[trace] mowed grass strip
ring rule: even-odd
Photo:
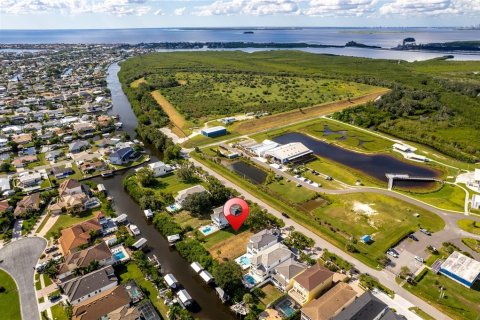
[[[161,91],[157,90],[151,93],[152,96],[165,112],[168,116],[170,120],[178,130],[177,132],[181,132],[182,136],[185,137],[189,135],[190,133],[189,127],[190,125],[186,119],[180,113],[160,92]]]
[[[19,297],[18,290],[14,281],[4,270],[0,270],[0,287],[2,287],[6,290],[4,292],[0,292],[0,303],[1,317],[2,319],[17,320],[22,320],[21,315],[20,302]]]
[[[457,221],[457,225],[463,230],[473,234],[480,235],[480,222],[474,221],[476,220],[466,219],[461,219]]]
[[[404,286],[407,290],[420,297],[436,308],[440,310],[455,319],[460,319],[477,320],[480,313],[480,292],[477,288],[470,289],[442,275],[435,275],[429,269],[416,286],[408,284]],[[445,288],[443,298],[440,298],[440,287]]]
[[[449,184],[444,184],[439,190],[432,192],[424,193],[406,192],[402,192],[417,199],[442,209],[464,212],[465,197],[466,195],[464,190],[457,186]]]
[[[371,101],[388,92],[390,89],[378,89],[376,92],[372,93],[348,100],[344,100],[335,102],[330,102],[315,106],[286,112],[260,118],[240,122],[231,126],[233,131],[235,131],[241,134],[248,134],[287,125],[301,121],[330,114]]]

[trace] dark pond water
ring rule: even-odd
[[[213,288],[205,284],[201,278],[195,273],[186,260],[181,257],[176,250],[172,249],[168,244],[167,240],[158,232],[152,224],[147,222],[141,209],[135,201],[125,192],[122,182],[128,171],[125,171],[109,178],[105,178],[99,177],[92,180],[96,182],[104,184],[109,194],[114,200],[114,207],[119,214],[124,213],[128,215],[128,220],[132,223],[138,226],[141,231],[141,236],[147,239],[147,243],[151,251],[149,254],[155,254],[162,266],[163,273],[173,273],[176,278],[188,292],[196,302],[193,310],[195,318],[216,320],[219,319],[234,319],[233,315],[227,307],[221,303]],[[109,69],[109,74],[107,80],[108,86],[112,93],[113,109],[109,111],[112,114],[119,114],[124,126],[122,128],[133,137],[135,133],[134,129],[137,124],[137,118],[133,113],[129,103],[121,88],[117,75],[119,69],[118,65],[114,64]],[[158,161],[158,154],[149,149],[147,144],[146,150],[151,156],[152,161]]]
[[[360,171],[381,181],[387,182],[386,173],[391,173],[406,174],[425,177],[433,177],[438,175],[438,172],[429,168],[401,161],[391,156],[382,154],[374,155],[370,155],[354,152],[310,137],[300,133],[286,133],[271,140],[284,144],[292,142],[300,142],[320,156]],[[417,182],[405,181],[400,183],[403,186],[418,186]]]
[[[267,176],[266,172],[254,166],[242,161],[238,161],[228,165],[228,168],[232,170],[245,178],[255,184],[262,184],[265,180]]]

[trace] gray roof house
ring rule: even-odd
[[[288,291],[291,287],[292,284],[291,281],[293,278],[308,268],[308,266],[295,260],[292,257],[277,266],[273,272],[272,281],[275,286],[284,292]]]
[[[247,253],[254,255],[261,251],[266,249],[271,246],[272,246],[280,241],[278,230],[271,229],[269,230],[265,229],[255,234],[251,237],[249,242],[247,245]]]
[[[274,269],[282,263],[294,257],[294,255],[287,247],[281,243],[277,243],[251,257],[251,265],[250,274],[264,281],[272,274]]]
[[[189,188],[179,191],[177,196],[175,198],[175,202],[181,205],[183,202],[189,195],[197,193],[206,192],[206,189],[201,185],[196,185]]]
[[[109,265],[100,269],[90,273],[67,281],[60,284],[60,285],[64,292],[68,297],[68,299],[72,305],[78,304],[87,299],[97,295],[107,290],[114,288],[118,284],[118,280],[114,273],[113,267]]]
[[[89,148],[90,147],[90,143],[87,141],[82,140],[80,141],[76,141],[69,144],[69,152],[74,153],[78,153]]]
[[[366,292],[363,294],[353,302],[346,307],[337,315],[332,318],[334,320],[399,320],[404,318],[395,313],[383,302],[376,297],[370,292]]]

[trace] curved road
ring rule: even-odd
[[[371,268],[343,251],[305,227],[290,219],[284,219],[280,212],[263,201],[257,198],[250,193],[219,174],[213,170],[192,158],[188,158],[192,163],[202,168],[211,175],[219,179],[221,183],[238,191],[248,200],[255,202],[262,207],[267,210],[275,216],[283,220],[286,226],[293,226],[296,230],[315,240],[315,246],[328,249],[331,252],[335,253],[354,265],[361,273],[367,273],[377,278],[383,284],[394,291],[398,294],[436,319],[441,320],[447,319],[452,320],[447,316],[423,300],[414,295],[400,286],[396,283],[394,274],[384,270],[379,271]],[[390,192],[383,193],[381,189],[369,188],[360,188],[349,190],[339,190],[321,189],[336,194],[366,192],[375,192],[391,196]],[[416,200],[407,197],[409,203]],[[430,206],[427,205],[426,209],[432,211]],[[401,196],[399,199],[403,199]]]
[[[19,291],[22,319],[27,320],[39,320],[40,318],[34,284],[34,268],[39,258],[48,243],[44,238],[34,237],[30,237],[11,242],[0,250],[0,260],[3,260],[0,267],[8,273],[15,281]]]

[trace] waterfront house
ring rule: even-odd
[[[265,229],[255,234],[251,237],[247,246],[247,253],[253,255],[274,245],[279,242],[280,242],[280,238],[277,230],[271,229]]]
[[[53,167],[51,170],[52,175],[53,175],[58,179],[62,179],[67,177],[70,175],[74,174],[74,172],[71,166],[70,167],[64,166],[56,166],[58,167]]]
[[[82,302],[103,292],[116,287],[118,283],[118,279],[115,275],[113,267],[109,265],[85,275],[74,278],[61,283],[60,286],[67,297],[69,302],[73,305],[76,305]]]
[[[59,266],[58,270],[57,279],[61,280],[73,275],[74,271],[78,268],[83,269],[88,267],[92,262],[96,261],[101,266],[112,265],[115,261],[109,248],[105,241],[88,248],[65,256],[64,262]]]
[[[307,269],[307,265],[299,262],[292,258],[290,258],[277,266],[274,270],[271,279],[272,283],[282,292],[286,292],[292,288],[293,284],[293,278],[299,274]]]
[[[218,207],[213,209],[213,214],[211,214],[211,217],[212,223],[220,229],[222,229],[228,226],[229,224],[228,220],[226,219],[224,214],[223,211],[223,205],[222,207]]]
[[[386,304],[376,297],[369,291],[363,294],[345,307],[343,310],[331,319],[338,320],[349,320],[353,319],[372,320],[401,320],[405,318],[398,314],[389,308],[387,304]]]
[[[43,180],[42,174],[39,172],[34,171],[30,171],[28,172],[23,172],[19,175],[18,180],[18,186],[21,188],[29,188],[34,187],[39,185]]]
[[[148,165],[148,166],[153,172],[154,177],[158,177],[163,176],[171,172],[172,172],[172,168],[168,165],[161,161],[157,161]]]
[[[276,243],[276,244],[256,254],[251,257],[251,268],[249,272],[253,277],[261,280],[258,282],[262,282],[268,279],[273,273],[274,269],[282,263],[294,257],[293,253],[284,245],[281,243]]]
[[[81,222],[70,227],[62,230],[60,238],[58,240],[62,251],[64,255],[70,254],[76,251],[81,246],[83,246],[89,243],[92,235],[97,235],[102,231],[102,226],[99,221],[100,218],[104,216],[102,212],[96,212],[94,218]]]
[[[334,273],[320,265],[316,264],[298,275],[293,280],[293,287],[288,291],[288,295],[301,305],[304,305],[324,292],[332,287],[333,283],[333,277]]]
[[[196,193],[207,192],[205,188],[201,185],[196,185],[189,188],[179,191],[176,197],[175,198],[175,203],[179,204],[180,205],[183,203],[188,196]]]
[[[126,147],[117,150],[110,154],[109,159],[109,161],[113,164],[118,165],[122,165],[131,161],[136,157],[136,152],[130,147]]]
[[[70,153],[79,153],[85,150],[90,148],[90,144],[88,141],[80,140],[81,141],[76,141],[69,144],[68,148]]]

